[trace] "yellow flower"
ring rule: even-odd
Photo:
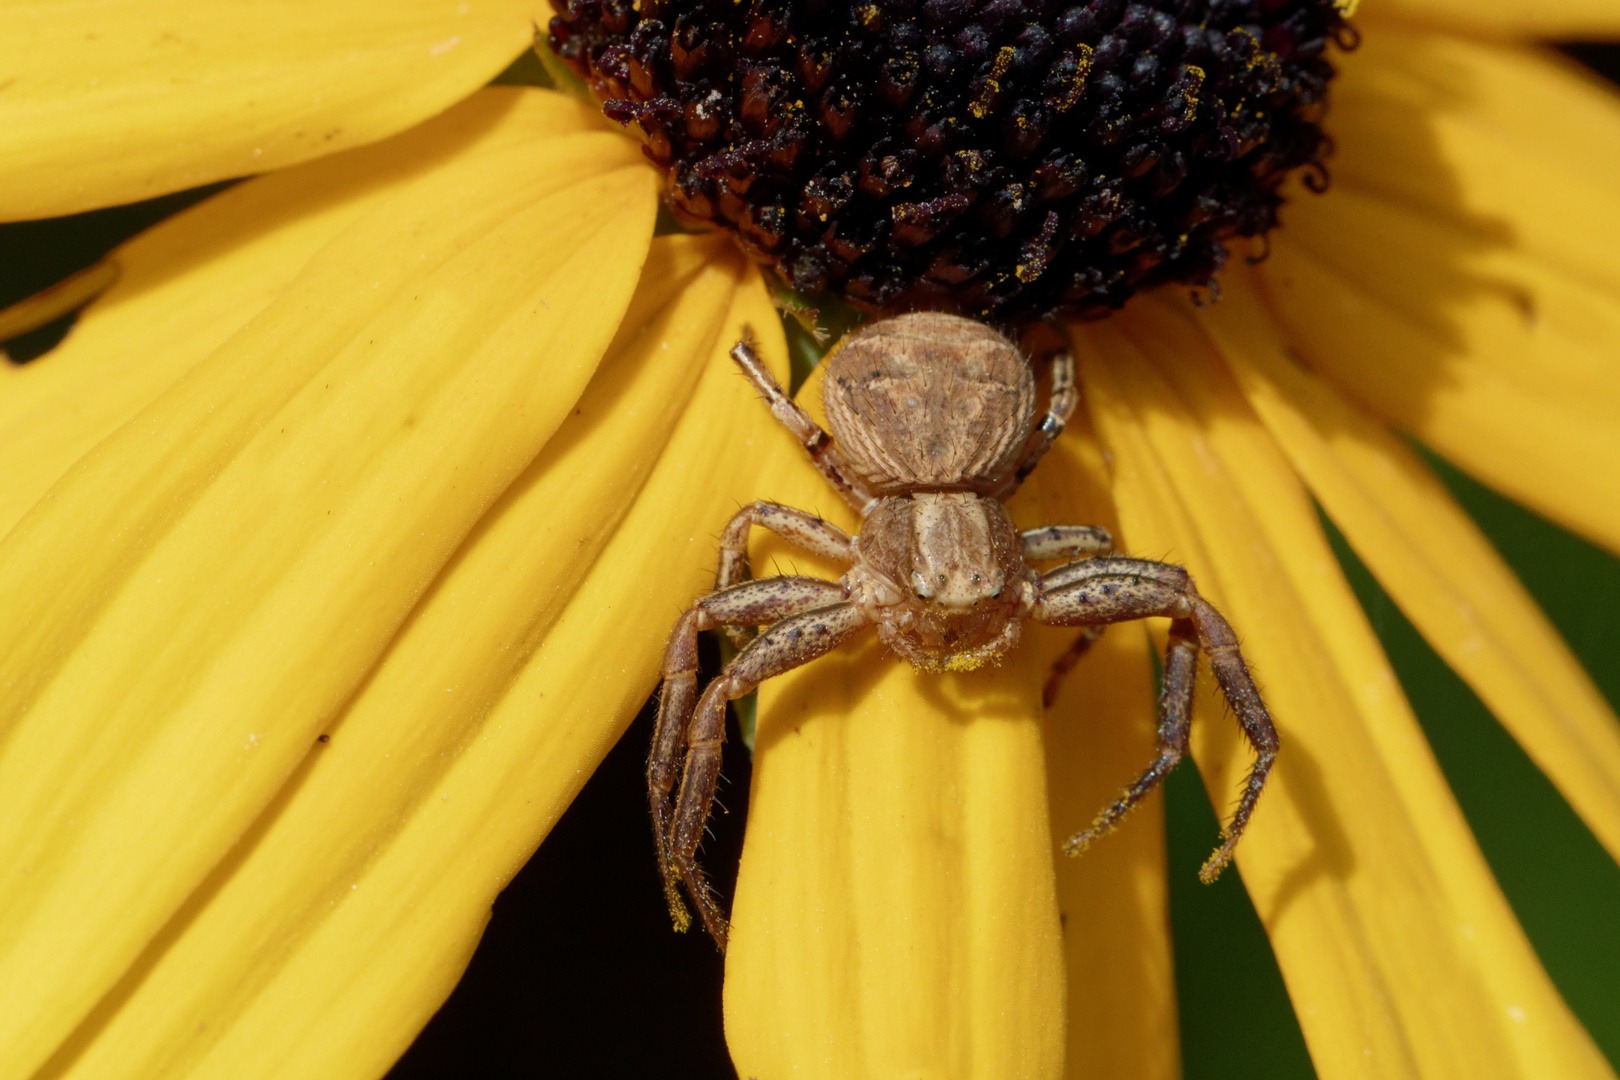
[[[377,1076],[455,985],[499,890],[534,848],[653,688],[664,633],[710,574],[717,528],[736,504],[761,496],[838,515],[835,499],[730,368],[724,350],[749,323],[780,372],[785,346],[762,282],[722,238],[652,235],[657,184],[634,146],[583,107],[550,92],[480,87],[525,46],[535,9],[510,2],[296,3],[242,10],[187,0],[89,6],[26,0],[8,10],[0,108],[0,212],[13,219],[63,214],[269,169],[137,238],[114,255],[119,276],[55,353],[0,379],[0,1076]],[[1548,55],[1489,35],[1616,31],[1620,14],[1607,0],[1405,0],[1369,13],[1334,94],[1335,193],[1293,201],[1266,263],[1228,268],[1221,303],[1199,310],[1175,292],[1141,297],[1116,319],[1073,327],[1087,404],[1077,425],[1012,506],[1019,522],[1097,522],[1117,528],[1127,550],[1186,563],[1239,629],[1280,724],[1286,749],[1237,862],[1273,943],[1319,1075],[1612,1077],[1546,977],[1489,873],[1321,531],[1313,497],[1402,608],[1549,775],[1612,854],[1620,855],[1620,725],[1520,586],[1395,430],[1406,430],[1494,487],[1620,552],[1620,204],[1620,100]],[[866,646],[767,684],[727,983],[728,1037],[742,1076],[1174,1076],[1179,1068],[1157,803],[1082,860],[1053,863],[1054,837],[1078,829],[1150,755],[1151,653],[1125,628],[1108,635],[1070,680],[1043,735],[1038,688],[1062,637],[1039,635],[1005,668],[972,676],[919,676]],[[1194,754],[1218,803],[1234,791],[1247,759],[1217,700],[1203,700]]]

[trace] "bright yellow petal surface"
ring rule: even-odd
[[[243,183],[168,220],[119,248],[108,263],[119,270],[118,282],[83,313],[68,338],[47,357],[26,365],[0,364],[0,535],[4,534],[79,457],[155,399],[280,295],[321,247],[366,212],[373,211],[420,178],[456,159],[469,163],[538,140],[597,129],[599,122],[591,110],[556,93],[491,87],[435,119],[397,137]]]
[[[740,1074],[833,1077],[1057,1077],[1063,1055],[1064,979],[1045,800],[1039,710],[1041,667],[1030,650],[995,672],[968,676],[922,674],[897,663],[870,636],[852,650],[781,678],[762,692],[756,765],[726,985],[727,1036]]]
[[[1227,274],[1225,299],[1202,314],[1257,413],[1365,563],[1440,654],[1470,684],[1571,802],[1613,855],[1620,859],[1620,723],[1525,589],[1438,480],[1400,439],[1347,405],[1331,386],[1296,366],[1242,274]]]
[[[1337,148],[1329,164],[1335,182],[1464,229],[1457,257],[1472,249],[1519,248],[1592,285],[1620,286],[1620,262],[1606,240],[1620,221],[1608,181],[1620,159],[1620,96],[1611,84],[1548,49],[1485,43],[1425,32],[1374,29],[1355,52],[1343,58],[1328,123]],[[1334,200],[1300,197],[1287,212],[1288,219]]]
[[[526,47],[536,6],[526,0],[401,0],[387,4],[350,0],[258,0],[248,5],[183,0],[21,0],[6,5],[0,60],[5,77],[0,109],[0,220],[46,217],[141,199],[230,177],[270,170],[389,136],[432,116],[485,84]]]
[[[721,238],[656,240],[624,326],[582,399],[537,459],[491,510],[425,596],[355,700],[323,726],[332,741],[316,747],[252,832],[168,926],[102,1012],[80,1030],[54,1063],[65,1076],[201,1076],[376,1075],[392,1061],[452,988],[481,932],[494,895],[524,861],[643,702],[656,672],[662,625],[703,579],[669,572],[670,563],[696,568],[708,560],[713,538],[704,525],[758,478],[746,450],[752,403],[724,352],[745,321],[761,325],[772,313],[758,279]],[[781,357],[780,342],[766,337],[768,356]]]
[[[1399,29],[1402,23],[1491,37],[1532,37],[1561,40],[1613,37],[1620,32],[1620,8],[1608,0],[1399,0],[1373,0],[1358,7],[1358,25]]]
[[[869,632],[839,651],[762,685],[747,831],[727,959],[725,994],[727,1040],[741,1076],[1000,1078],[1058,1077],[1064,1050],[1064,968],[1045,788],[1039,697],[1051,650],[1021,648],[1003,666],[967,674],[922,673],[899,662]],[[757,495],[815,511],[850,529],[857,523],[784,430],[760,452],[776,456],[770,484]],[[759,548],[753,565],[834,576],[842,570],[769,544]],[[800,399],[820,394],[813,379]]]
[[[1555,62],[1521,50],[1414,35],[1398,39],[1369,32],[1365,48],[1347,63],[1331,124],[1341,150],[1333,161],[1335,189],[1322,199],[1300,193],[1288,207],[1261,280],[1301,359],[1357,400],[1520,502],[1620,552],[1620,373],[1620,259],[1612,239],[1620,234],[1620,211],[1609,179],[1620,174],[1620,98]]]
[[[607,346],[639,275],[656,203],[652,178],[621,138],[603,133],[543,141],[439,169],[335,237],[262,314],[72,469],[0,545],[0,591],[9,598],[0,630],[1,789],[8,804],[0,819],[0,916],[9,931],[0,960],[0,1058],[10,1075],[27,1075],[88,1012],[264,808],[380,655],[409,611],[476,522],[564,420]]]
[[[1144,802],[1116,832],[1075,858],[1057,857],[1056,870],[1068,984],[1066,1075],[1077,1080],[1113,1076],[1150,1080],[1175,1080],[1180,1077],[1180,1040],[1169,927],[1163,801],[1157,794]],[[1139,626],[1114,627],[1095,643],[1067,678],[1045,720],[1051,832],[1058,841],[1085,828],[1153,758],[1156,726],[1152,643]],[[1108,490],[1108,468],[1082,414],[1026,482],[1015,505],[1023,524],[1084,523],[1119,529]],[[1072,641],[1072,631],[1037,630],[1025,644],[1047,662]]]
[[[1087,400],[1115,470],[1115,493],[1127,547],[1184,562],[1237,628],[1283,736],[1276,772],[1237,856],[1243,879],[1271,939],[1320,1077],[1609,1077],[1613,1074],[1548,981],[1488,871],[1293,472],[1195,327],[1134,310],[1107,323],[1076,327]],[[1231,804],[1250,759],[1226,711],[1206,686],[1194,728],[1193,750],[1218,807]]]

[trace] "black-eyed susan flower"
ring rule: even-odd
[[[15,5],[0,80],[1,212],[18,219],[71,212],[262,171],[119,249],[117,276],[54,354],[0,375],[0,958],[0,1076],[340,1076],[380,1074],[447,994],[480,934],[491,898],[538,842],[651,689],[666,628],[707,579],[719,523],[753,497],[840,512],[724,357],[746,323],[780,371],[785,348],[762,278],[723,236],[652,236],[661,176],[592,110],[554,93],[480,87],[526,44],[535,10],[511,3],[299,4],[240,10],[173,0],[162,6]],[[1395,432],[1404,430],[1546,516],[1620,551],[1619,211],[1604,183],[1620,163],[1620,101],[1553,58],[1488,36],[1620,27],[1607,5],[1560,0],[1532,8],[1410,0],[1371,11],[1333,89],[1334,194],[1291,199],[1264,263],[1228,262],[1217,305],[1148,290],[1106,321],[1071,324],[1086,399],[1083,417],[1013,505],[1015,518],[1109,524],[1130,550],[1185,562],[1240,629],[1282,730],[1286,752],[1238,858],[1322,1076],[1612,1077],[1542,971],[1483,862],[1322,534],[1313,497],[1407,613],[1554,780],[1611,853],[1620,854],[1620,732],[1612,714],[1500,560]],[[1140,636],[1113,633],[1075,673],[1043,727],[1039,687],[1061,640],[1037,639],[999,671],[921,677],[870,648],[827,658],[763,688],[748,836],[728,961],[728,1037],[742,1076],[1174,1076],[1178,1066],[1156,809],[1076,862],[1052,854],[1149,756],[1151,656]],[[986,28],[992,39],[968,105],[993,118],[1021,61],[1023,4],[915,4]],[[882,305],[886,275],[860,279],[860,236],[782,266],[784,276]],[[1199,281],[1214,251],[1141,214],[1160,260],[1124,259],[1113,270]],[[1203,716],[1194,749],[1213,793],[1232,792],[1246,761],[1228,724]],[[1043,212],[984,301],[988,311],[1056,266]],[[1116,20],[1073,39],[1053,34],[1053,109],[1082,81]],[[1161,125],[1176,126],[1206,87],[1134,61],[1120,78],[1168,79]],[[918,236],[960,209],[949,190],[887,219]],[[1102,4],[1140,46],[1161,30],[1150,9]],[[988,271],[967,240],[927,282]],[[855,182],[900,186],[903,146]],[[782,222],[761,213],[742,235],[762,255]],[[1260,69],[1290,46],[1263,33],[1250,60]]]

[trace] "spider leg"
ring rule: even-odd
[[[853,603],[843,602],[787,617],[769,628],[733,659],[702,694],[689,729],[685,766],[665,846],[671,869],[678,873],[709,934],[724,951],[729,928],[695,856],[712,806],[720,770],[726,703],[750,692],[763,681],[793,669],[834,649],[869,623]]]
[[[1049,526],[1023,531],[1020,535],[1025,561],[1036,562],[1061,558],[1073,559],[1083,557],[1113,554],[1116,549],[1111,535],[1106,529],[1096,526]],[[1086,627],[1068,649],[1054,660],[1051,671],[1043,688],[1043,706],[1049,708],[1055,701],[1063,680],[1102,633],[1102,626]]]
[[[1054,357],[1051,363],[1052,383],[1047,413],[1035,430],[1012,474],[992,496],[1002,501],[1010,497],[1035,468],[1065,427],[1077,403],[1074,373],[1074,359],[1071,352],[1065,350]]]
[[[1100,626],[1089,626],[1084,628],[1067,650],[1053,661],[1052,667],[1042,691],[1043,708],[1049,709],[1055,702],[1064,679],[1101,635],[1104,628]]]
[[[1224,831],[1223,842],[1200,869],[1200,877],[1206,884],[1214,881],[1231,860],[1235,846],[1248,823],[1279,749],[1278,734],[1240,651],[1236,635],[1227,620],[1210,604],[1194,592],[1192,596],[1192,618],[1201,647],[1208,657],[1212,673],[1236,716],[1245,736],[1256,752],[1256,759],[1246,780],[1240,801]]]
[[[691,919],[678,894],[679,874],[673,869],[668,848],[674,814],[672,794],[689,735],[696,700],[697,634],[702,630],[725,625],[764,625],[801,612],[842,602],[844,592],[838,583],[809,577],[776,577],[746,583],[704,597],[687,609],[673,630],[664,654],[659,709],[647,769],[649,800],[666,896],[675,925],[684,931]]]
[[[1103,556],[1051,570],[1040,579],[1042,594],[1032,609],[1032,618],[1053,625],[1095,626],[1153,616],[1169,616],[1173,621],[1165,662],[1157,755],[1153,764],[1089,828],[1065,843],[1065,850],[1073,854],[1116,825],[1126,812],[1152,790],[1184,753],[1197,650],[1205,653],[1217,682],[1257,756],[1237,807],[1223,831],[1221,844],[1200,869],[1200,879],[1212,882],[1230,861],[1234,849],[1246,827],[1275,760],[1279,744],[1277,732],[1242,657],[1231,625],[1199,594],[1185,570],[1155,561]]]
[[[721,591],[748,579],[750,574],[747,546],[751,527],[760,526],[804,549],[844,564],[851,563],[850,537],[840,529],[815,515],[768,501],[761,500],[744,507],[733,516],[721,534],[719,558],[714,589]],[[726,633],[738,648],[744,647],[754,636],[752,628],[726,626]]]
[[[1115,554],[1116,549],[1109,530],[1096,526],[1048,526],[1024,531],[1020,534],[1025,560],[1035,562],[1064,558],[1071,559],[1080,557]]]
[[[817,469],[855,507],[863,512],[878,498],[850,469],[846,460],[833,443],[831,436],[814,421],[783,389],[755,352],[745,330],[745,337],[732,348],[731,356],[768,405],[776,419],[787,427],[806,449]]]
[[[1196,671],[1197,645],[1189,619],[1173,620],[1165,658],[1158,711],[1158,723],[1155,759],[1124,791],[1116,801],[1098,814],[1089,827],[1064,842],[1065,854],[1079,855],[1095,840],[1109,832],[1177,766],[1186,752]]]

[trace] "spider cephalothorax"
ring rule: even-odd
[[[825,654],[869,625],[900,657],[929,670],[975,668],[1016,646],[1024,621],[1085,628],[1075,646],[1056,664],[1053,679],[1062,676],[1106,624],[1154,616],[1172,618],[1164,669],[1157,757],[1113,804],[1063,846],[1072,855],[1109,830],[1171,770],[1185,752],[1197,655],[1201,649],[1258,756],[1237,809],[1201,875],[1210,881],[1226,864],[1252,812],[1277,750],[1277,736],[1225,619],[1197,592],[1185,570],[1168,564],[1116,556],[1107,531],[1090,526],[1052,526],[1019,532],[1002,506],[1059,434],[1074,404],[1072,357],[1053,360],[1050,403],[1042,423],[1035,425],[1036,379],[1014,344],[980,322],[925,312],[881,321],[852,334],[827,360],[824,399],[832,437],[788,398],[745,341],[731,354],[780,419],[805,445],[818,469],[863,515],[855,537],[806,512],[763,501],[739,510],[723,533],[715,590],[685,611],[666,648],[658,725],[648,767],[649,793],[666,892],[677,926],[690,923],[679,889],[683,882],[710,934],[724,947],[728,928],[695,857],[718,781],[726,704],[768,679]],[[748,581],[747,540],[755,524],[851,567],[838,582],[797,575]],[[696,634],[724,626],[743,649],[697,697]],[[1074,560],[1040,574],[1030,562]],[[753,639],[746,628],[768,627]]]
[[[877,629],[880,638],[906,660],[925,669],[971,670],[1011,649],[1018,642],[1021,623],[1018,617],[1030,594],[1030,574],[1023,560],[1019,533],[998,502],[970,492],[921,493],[880,499],[866,515],[863,530],[850,542],[854,564],[842,580],[852,602]]]

